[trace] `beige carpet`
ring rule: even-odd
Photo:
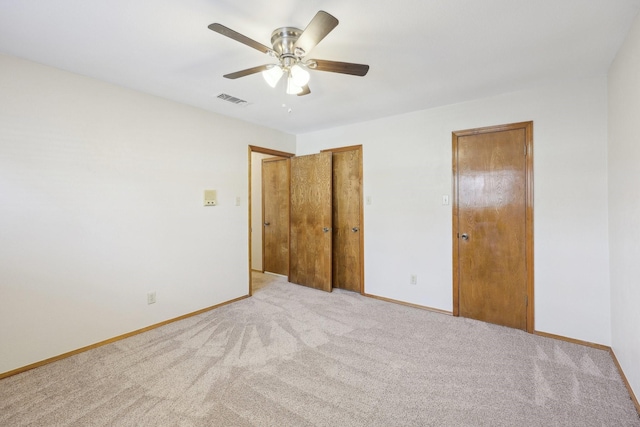
[[[640,426],[640,420],[611,359],[607,352],[536,336],[480,322],[438,314],[389,303],[338,290],[330,294],[286,283],[279,278],[257,290],[251,298],[0,381],[0,426],[480,426]]]

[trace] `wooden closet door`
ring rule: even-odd
[[[289,160],[280,158],[274,159],[264,159],[262,165],[263,234],[263,270],[282,275],[288,275],[289,271],[289,184]]]
[[[298,284],[330,292],[332,287],[332,154],[327,152],[316,154],[291,158],[291,164],[290,263],[289,281]]]
[[[361,226],[360,222],[362,197],[361,192],[361,149],[357,148],[346,151],[333,151],[333,287],[358,292],[362,291],[361,264]]]

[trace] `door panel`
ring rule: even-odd
[[[318,154],[291,158],[291,210],[290,219],[291,223],[290,232],[290,266],[289,281],[298,284],[324,290],[330,292],[332,287],[332,155],[329,151]]]
[[[333,287],[357,292],[361,292],[361,265],[360,246],[361,226],[360,222],[361,196],[361,149],[333,152],[333,267]]]
[[[263,270],[282,275],[288,275],[289,267],[289,159],[264,159],[262,164],[263,226],[264,233],[263,238]]]
[[[527,329],[527,298],[528,294],[527,261],[527,178],[527,129],[517,126],[512,129],[507,128],[493,131],[458,133],[454,140],[456,196],[454,214],[454,225],[457,229],[454,251],[454,276],[458,282],[458,306],[458,315],[520,329]]]

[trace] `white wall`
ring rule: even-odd
[[[640,14],[611,66],[609,73],[609,207],[610,253],[612,314],[612,347],[636,396],[640,396],[640,243],[640,157],[640,131],[637,126],[640,115]]]
[[[252,144],[289,152],[296,151],[295,137],[0,54],[0,326],[0,373],[248,293],[247,261],[247,145]],[[363,144],[365,193],[373,202],[365,207],[365,288],[368,293],[451,311],[451,206],[441,206],[442,195],[451,193],[451,131],[528,120],[534,120],[536,330],[607,345],[611,343],[607,221],[607,84],[605,77],[557,84],[506,95],[297,136],[297,154],[313,153],[323,148]],[[626,297],[633,297],[618,316],[618,323],[634,319],[630,308],[639,296],[629,284],[636,267],[630,261],[612,271],[612,279],[618,284],[613,293],[614,313]],[[628,366],[638,353],[637,336],[614,325],[619,356]],[[622,242],[628,218],[612,218],[613,249],[619,251],[637,241],[636,236]],[[611,161],[624,163],[638,151],[626,134],[621,153]],[[218,189],[219,207],[202,208],[202,189]],[[158,303],[146,305],[146,292],[157,290]],[[622,192],[612,171],[612,192]],[[418,274],[418,286],[409,285],[409,274]],[[624,194],[612,207],[637,195]],[[242,197],[242,207],[234,206],[235,196]],[[634,251],[624,259],[638,259]],[[618,79],[626,83],[633,77],[623,76]]]
[[[248,144],[292,152],[295,148],[295,137],[19,59],[0,55],[0,371],[4,372],[81,347],[248,294]],[[202,207],[203,189],[217,189],[219,206]],[[146,305],[146,292],[157,291],[157,304]],[[241,206],[235,206],[235,197],[241,197]]]
[[[372,205],[365,205],[365,289],[367,293],[448,311],[452,311],[452,277],[451,206],[442,206],[442,195],[451,195],[451,131],[524,121],[534,120],[535,330],[606,345],[610,344],[610,304],[608,258],[607,213],[607,101],[606,77],[577,81],[569,81],[481,100],[418,112],[297,136],[297,154],[310,154],[325,148],[363,144],[364,194],[371,197]],[[409,274],[418,274],[418,286],[409,285]]]

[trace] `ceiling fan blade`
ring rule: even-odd
[[[299,48],[303,50],[305,54],[309,52],[328,34],[337,26],[339,21],[336,18],[324,11],[319,11],[307,26],[294,45],[294,49]]]
[[[302,96],[310,94],[311,92],[308,85],[303,86],[303,87],[301,92],[296,95],[298,96]]]
[[[213,23],[207,27],[213,31],[237,41],[264,53],[268,53],[272,52],[272,49],[260,43],[224,26],[218,23]]]
[[[224,75],[223,77],[230,79],[235,79],[253,74],[263,71],[267,70],[271,65],[261,65],[263,66],[259,66],[243,70],[228,74]]]
[[[354,75],[357,76],[365,76],[369,69],[369,65],[350,63],[334,61],[324,60],[319,60],[315,59],[310,61],[316,62],[316,67],[308,67],[314,70],[331,72]]]

